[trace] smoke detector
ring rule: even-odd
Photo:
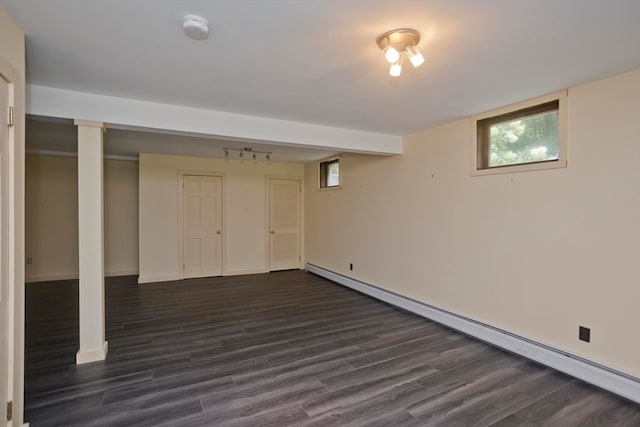
[[[194,15],[185,15],[182,20],[183,24],[183,30],[185,35],[190,38],[196,40],[205,40],[208,36],[209,30],[209,26],[208,21],[204,18],[200,16]]]

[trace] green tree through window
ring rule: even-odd
[[[488,166],[492,167],[555,160],[559,159],[559,113],[555,110],[490,125],[489,136]]]

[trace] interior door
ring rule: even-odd
[[[1,257],[0,266],[0,423],[4,424],[7,409],[9,356],[8,350],[9,344],[8,339],[9,335],[8,300],[9,293],[8,272],[8,206],[9,202],[8,185],[8,164],[9,132],[8,113],[9,99],[8,84],[0,75],[0,201],[0,252]]]
[[[184,175],[183,180],[184,187],[183,196],[183,204],[184,274],[185,278],[220,276],[222,272],[222,177],[206,176]]]
[[[301,256],[301,181],[292,179],[269,179],[269,270],[273,271],[300,268]]]

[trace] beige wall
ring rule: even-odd
[[[342,157],[343,189],[334,191],[316,191],[316,164],[306,165],[306,261],[589,359],[640,378],[640,342],[638,338],[640,289],[637,269],[640,240],[640,70],[569,90],[569,168],[521,173],[471,177],[469,167],[470,124],[468,118],[404,137],[405,154],[396,157],[348,156]],[[578,341],[578,325],[591,327],[591,344]],[[354,271],[349,271],[348,264],[354,262]]]
[[[138,274],[138,162],[115,160],[106,160],[104,164],[104,211],[105,272],[107,276]]]
[[[9,15],[2,9],[0,9],[0,56],[10,64],[18,73],[22,78],[21,82],[24,86],[25,66],[24,33],[13,21]]]
[[[76,157],[63,157],[36,155],[28,155],[26,161],[26,281],[52,280],[78,277],[78,185],[77,176],[78,166]],[[104,168],[105,250],[105,272],[106,276],[129,274],[137,274],[138,270],[138,166],[137,162],[113,160],[105,160]]]
[[[223,275],[256,273],[266,271],[266,176],[304,177],[304,165],[231,160],[145,154],[140,154],[140,238],[140,282],[171,280],[182,278],[182,262],[179,250],[179,190],[179,171],[203,171],[223,174]]]

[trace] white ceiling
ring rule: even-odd
[[[411,133],[437,124],[640,67],[640,0],[385,0],[111,0],[102,2],[74,0],[0,0],[1,4],[26,32],[28,80],[31,84],[236,113],[398,135]],[[394,27],[413,27],[423,35],[419,47],[427,61],[418,70],[405,65],[401,78],[388,77],[388,64],[375,43],[376,35]],[[182,34],[180,18],[189,12],[208,18],[212,30],[208,39],[200,42],[188,39]]]

